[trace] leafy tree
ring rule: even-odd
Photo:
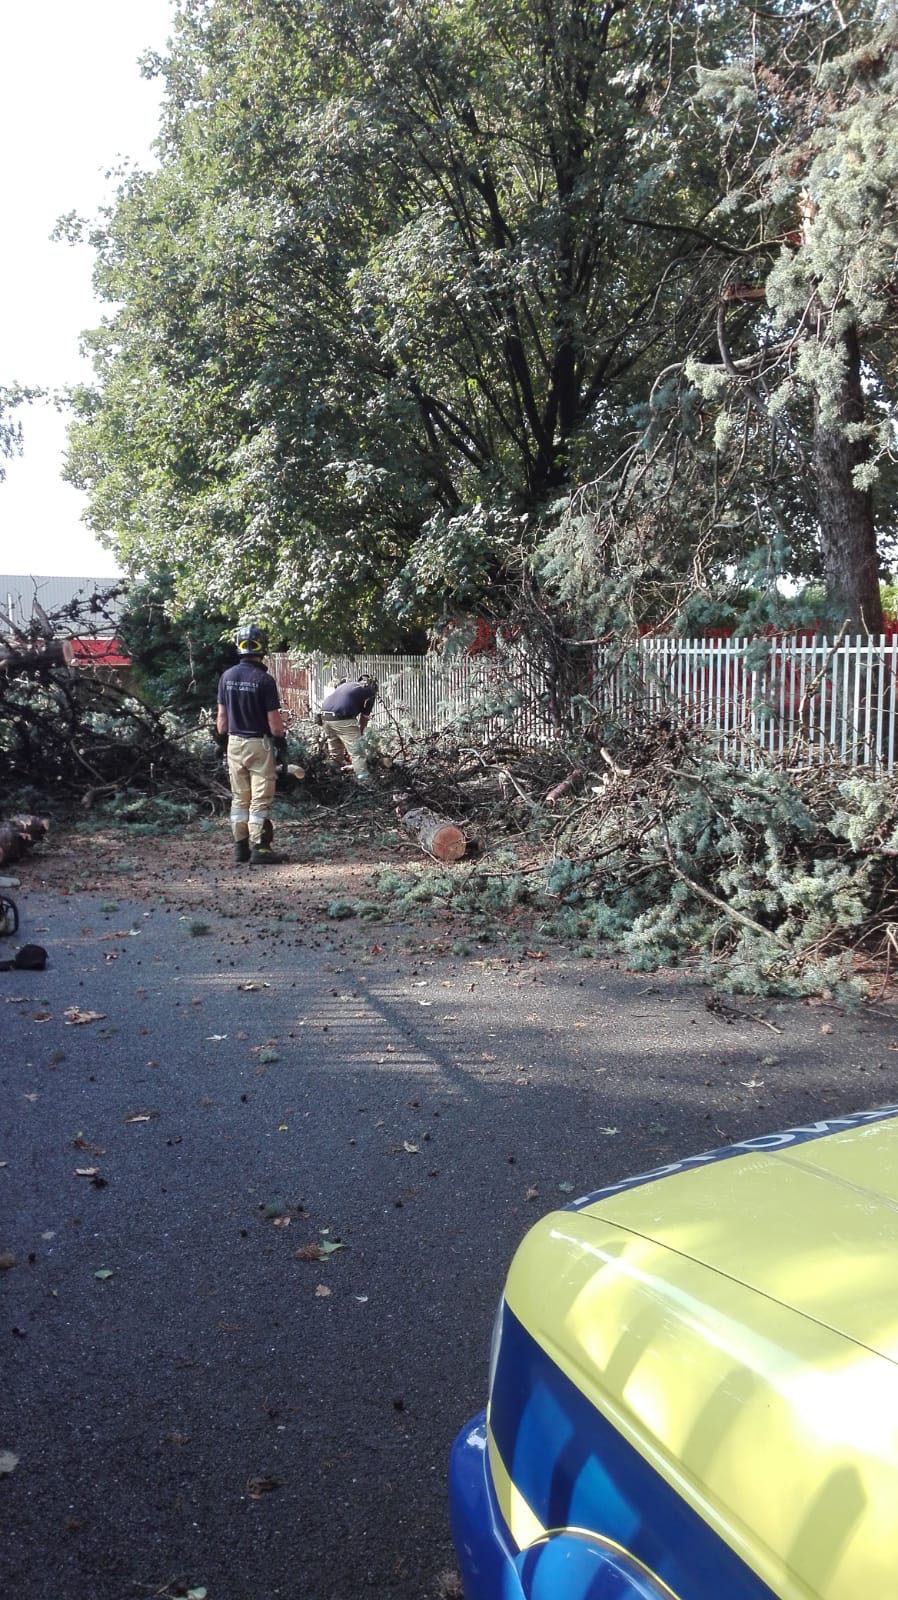
[[[14,384],[9,386],[0,386],[0,483],[5,477],[4,461],[21,453],[22,435],[21,423],[15,414],[18,407],[38,397],[38,391]]]
[[[445,608],[489,602],[497,608],[558,496],[618,453],[650,370],[676,349],[678,304],[693,288],[707,245],[697,223],[717,195],[717,170],[693,137],[693,63],[700,38],[716,61],[727,53],[726,25],[709,40],[706,6],[629,0],[316,0],[182,0],[172,54],[149,65],[167,84],[158,172],[126,176],[115,208],[96,231],[98,290],[117,308],[90,338],[98,386],[76,393],[68,474],[90,493],[90,521],[130,565],[175,565],[182,592],[239,611],[264,609],[302,643],[340,645],[406,643]],[[729,27],[741,6],[717,7]]]

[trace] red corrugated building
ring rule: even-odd
[[[112,638],[92,638],[75,638],[71,641],[74,653],[72,665],[81,669],[126,670],[132,666],[131,658],[125,651],[120,642]]]

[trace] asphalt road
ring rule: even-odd
[[[490,1325],[514,1244],[538,1215],[591,1186],[741,1136],[898,1099],[898,1021],[888,1013],[846,1018],[828,1006],[768,1005],[729,1020],[706,1009],[704,988],[674,975],[646,976],[556,953],[505,960],[494,947],[452,959],[401,948],[407,929],[256,929],[214,914],[198,936],[174,906],[120,900],[114,913],[97,896],[30,893],[22,935],[50,948],[47,972],[0,974],[0,1350],[0,1593],[58,1600],[126,1600],[204,1590],[209,1600],[360,1600],[367,1594],[428,1600],[453,1592],[445,1494],[447,1452],[456,1430],[484,1401]],[[346,1246],[317,1261],[296,1256],[335,1243]],[[66,1021],[67,1007],[103,1016]]]

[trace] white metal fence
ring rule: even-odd
[[[556,736],[549,711],[545,676],[539,664],[517,649],[503,649],[500,653],[462,654],[448,660],[439,655],[368,654],[296,657],[273,654],[270,665],[279,686],[283,704],[301,720],[317,711],[329,689],[338,681],[365,671],[378,679],[379,691],[372,719],[375,728],[395,722],[415,732],[431,732],[476,716],[480,735],[506,732],[521,742],[548,743]]]
[[[802,765],[836,759],[889,772],[895,771],[898,706],[898,636],[883,636],[689,639],[647,636],[634,643],[598,646],[583,663],[582,692],[568,708],[571,721],[596,718],[636,726],[662,715],[717,733],[722,754],[745,763],[772,758]],[[487,716],[486,732],[508,733],[523,742],[547,744],[556,737],[545,670],[519,648],[505,649],[496,654],[461,655],[448,662],[439,655],[273,656],[272,665],[284,703],[297,717],[309,717],[337,679],[368,671],[378,679],[380,690],[373,721],[383,725],[393,720],[418,731],[437,730],[468,715]]]
[[[896,716],[898,705],[898,636],[789,637],[690,639],[645,637],[627,649],[604,646],[597,650],[594,697],[598,709],[629,722],[665,714],[719,734],[721,752],[741,762],[774,757],[804,765],[836,759],[852,766],[869,765],[892,773],[896,763]]]

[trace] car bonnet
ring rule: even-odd
[[[890,1107],[848,1118],[818,1122],[756,1138],[685,1162],[662,1180],[628,1180],[626,1188],[601,1191],[575,1208],[614,1223],[708,1267],[894,1361],[898,1361],[898,1110]]]
[[[776,1595],[788,1600],[858,1600],[859,1595],[898,1598],[898,1536],[894,1514],[895,1465],[898,1454],[898,1137],[897,1107],[875,1121],[854,1119],[837,1134],[827,1124],[786,1142],[686,1165],[667,1176],[603,1192],[545,1218],[527,1236],[514,1259],[506,1288],[506,1313],[620,1435],[627,1449],[683,1500]],[[514,1532],[534,1537],[529,1515],[546,1524],[547,1511],[530,1496],[526,1513],[516,1488],[516,1452],[491,1435],[493,1467]]]

